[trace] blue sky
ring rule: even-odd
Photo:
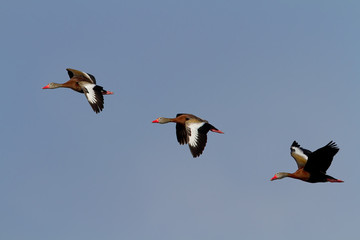
[[[358,187],[359,144],[360,34],[359,30],[360,3],[353,1],[80,1],[5,1],[0,8],[2,85],[1,144],[0,159],[0,238],[9,240],[74,239],[180,239],[302,239],[307,236],[324,239],[350,239],[357,235],[360,218]],[[296,171],[296,165],[289,153],[289,147],[295,139],[306,149],[315,150],[333,140],[341,147],[327,173],[346,182],[342,184],[310,184],[292,179],[270,182],[270,178],[278,171]],[[191,113],[207,120],[226,134],[209,133],[207,146],[201,157],[193,159],[187,146],[177,145],[174,124],[160,125],[150,123],[159,116],[172,117],[181,112]],[[116,94],[105,97],[105,110],[95,115],[84,96],[66,89],[42,90],[49,82],[66,82],[68,77],[65,69],[69,67],[92,73],[102,87]]]

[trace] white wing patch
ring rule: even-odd
[[[97,101],[95,92],[93,88],[97,85],[93,84],[89,84],[91,83],[83,85],[83,87],[88,91],[86,92],[85,93],[85,94],[87,98],[90,103],[95,104]]]
[[[198,129],[204,125],[206,123],[202,122],[200,123],[191,123],[187,125],[187,127],[191,134],[188,134],[188,144],[191,146],[196,147],[198,144],[198,138],[199,136]]]
[[[299,168],[304,167],[308,159],[308,157],[300,148],[293,146],[291,148],[291,155],[295,160],[296,161]]]

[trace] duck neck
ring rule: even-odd
[[[166,123],[173,122],[175,121],[171,118],[168,118],[162,117],[160,121],[159,122],[159,123],[163,124]]]
[[[293,177],[291,173],[283,172],[279,172],[277,175],[279,179],[281,179],[287,177]]]
[[[57,83],[52,83],[51,88],[56,89],[54,88],[66,87],[68,87],[63,84]]]

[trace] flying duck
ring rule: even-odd
[[[195,158],[201,155],[206,145],[207,141],[207,135],[208,131],[210,131],[223,134],[223,132],[219,130],[210,124],[206,121],[192,114],[187,114],[181,113],[176,115],[176,118],[169,118],[159,117],[151,123],[157,123],[164,124],[170,122],[176,123],[176,133],[178,142],[182,145],[184,144],[188,144],[193,157]]]
[[[331,141],[323,147],[313,152],[303,148],[295,141],[294,141],[290,148],[291,152],[291,156],[294,158],[298,166],[298,170],[294,173],[280,172],[275,174],[271,181],[284,178],[285,177],[289,177],[312,183],[321,182],[344,182],[326,174],[327,169],[329,168],[332,162],[333,158],[339,150],[335,142]]]
[[[96,84],[96,80],[94,76],[88,73],[83,72],[78,70],[67,68],[67,70],[70,80],[66,82],[61,84],[57,83],[50,83],[41,89],[46,89],[65,88],[69,88],[80,93],[84,93],[86,97],[94,112],[98,113],[103,110],[104,106],[104,100],[103,95],[109,95],[114,93],[103,89],[104,88]]]

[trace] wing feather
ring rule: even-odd
[[[339,150],[335,142],[331,141],[328,144],[321,148],[315,151],[311,154],[310,155],[308,160],[304,168],[304,170],[308,171],[309,172],[321,172],[322,174],[326,174],[327,169],[329,168],[332,162],[333,158]]]
[[[200,156],[202,153],[206,145],[207,141],[207,136],[206,132],[199,130],[202,128],[201,127],[206,123],[203,122],[199,123],[195,123],[187,124],[186,129],[187,129],[188,137],[188,144],[191,152],[194,158]]]
[[[94,111],[94,112],[98,113],[103,110],[104,106],[104,99],[102,94],[103,88],[100,86],[86,82],[80,81],[82,82],[78,82],[82,89],[89,103]]]
[[[70,78],[76,77],[80,77],[84,78],[91,83],[96,84],[96,80],[94,76],[90,74],[77,70],[69,68],[66,69]]]
[[[291,152],[291,155],[295,160],[298,166],[298,168],[302,168],[305,166],[308,159],[309,154],[311,154],[311,151],[308,150],[300,147],[300,145],[295,141],[294,141],[290,148]]]
[[[187,132],[185,126],[185,125],[178,123],[176,123],[176,133],[177,139],[179,143],[179,144],[184,145],[182,144],[187,144],[188,142]]]

